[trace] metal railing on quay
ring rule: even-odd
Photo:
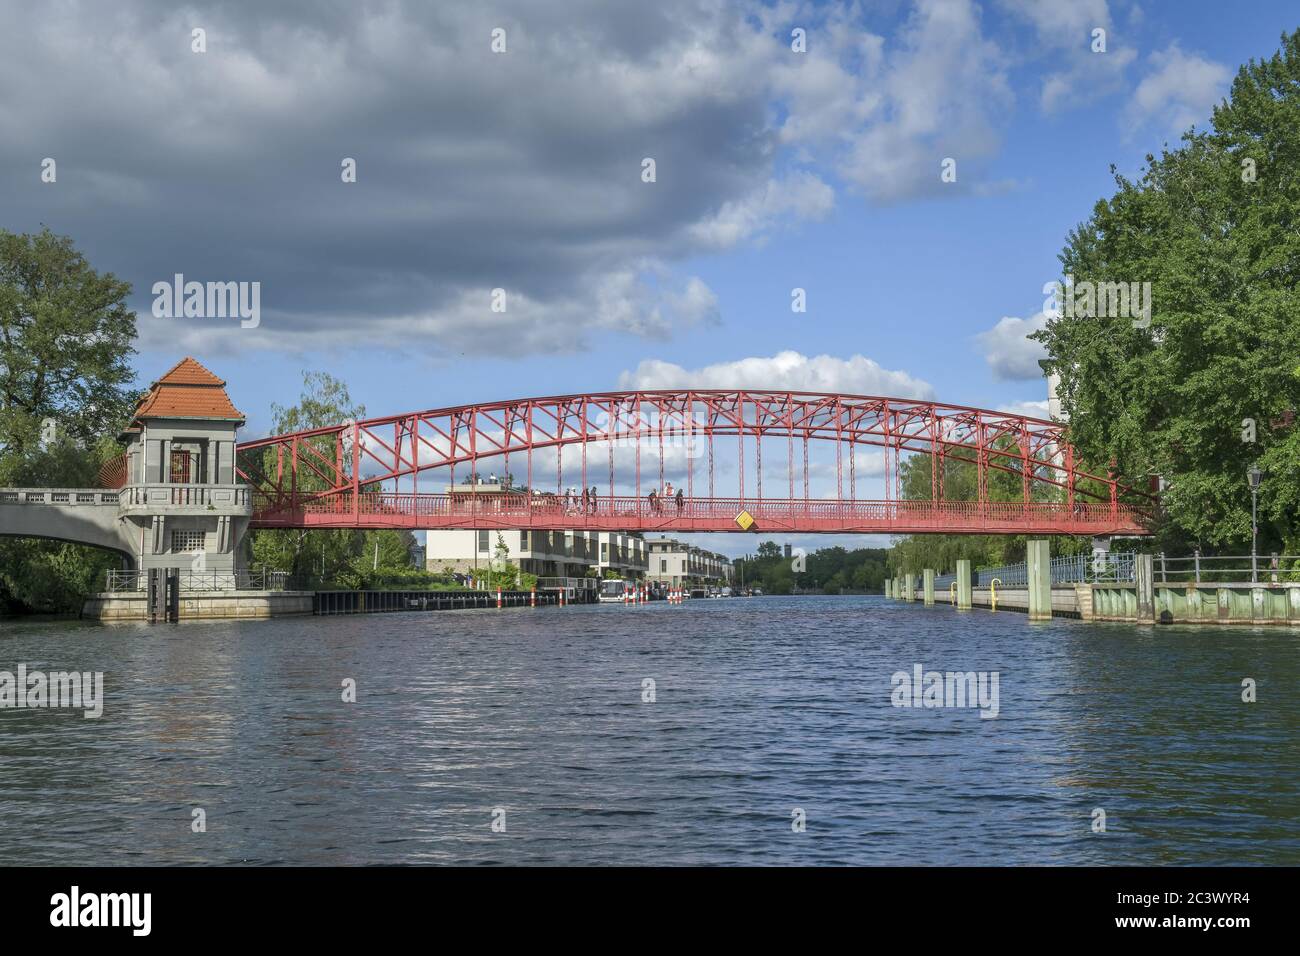
[[[1271,553],[1267,555],[1204,555],[1197,553],[1187,557],[1171,557],[1160,553],[1153,556],[1153,576],[1155,584],[1244,583],[1279,584],[1300,581],[1300,556]]]
[[[1134,580],[1134,554],[1126,552],[1113,552],[1104,554],[1084,554],[1054,557],[1050,561],[1050,583],[1063,585],[1077,583],[1130,582]],[[1024,562],[1015,564],[973,571],[973,584],[977,587],[988,587],[996,577],[1002,587],[1028,586],[1028,567]],[[936,576],[935,590],[947,589],[956,579],[955,572]]]
[[[1300,582],[1300,555],[1206,555],[1174,556],[1158,553],[1152,556],[1154,584],[1280,584]],[[1051,558],[1051,584],[1090,583],[1133,583],[1136,579],[1135,554],[1128,552],[1113,552],[1104,556],[1084,554]],[[1027,565],[1019,564],[979,570],[974,573],[974,586],[986,588],[995,577],[1003,587],[1025,586],[1028,580]],[[956,574],[936,575],[935,590],[947,589],[956,579]]]
[[[284,591],[289,583],[289,572],[262,569],[232,571],[204,571],[180,570],[180,591],[211,592],[239,590],[262,591]],[[148,572],[139,570],[110,570],[106,572],[106,592],[118,593],[145,590],[147,586]]]

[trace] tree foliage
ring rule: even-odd
[[[863,549],[847,550],[839,546],[820,549],[800,557],[803,571],[795,571],[795,556],[786,557],[781,546],[772,540],[759,544],[756,553],[735,561],[733,584],[738,586],[742,579],[746,587],[758,587],[768,594],[791,594],[795,589],[830,594],[858,591],[879,591],[883,587],[887,551],[883,549]]]
[[[1153,474],[1166,479],[1160,542],[1167,548],[1242,549],[1250,540],[1249,466],[1256,461],[1267,474],[1260,494],[1261,548],[1300,548],[1300,429],[1294,420],[1300,405],[1300,85],[1300,33],[1283,36],[1281,48],[1271,59],[1245,64],[1236,75],[1229,98],[1214,110],[1210,131],[1187,131],[1178,147],[1150,156],[1136,181],[1115,174],[1116,194],[1097,203],[1090,218],[1071,233],[1060,257],[1064,273],[1079,281],[1151,282],[1153,308],[1149,328],[1136,327],[1130,318],[1059,317],[1036,335],[1050,353],[1046,366],[1061,375],[1061,396],[1075,447],[1092,460],[1113,461],[1124,477],[1144,483]]]
[[[52,421],[59,436],[83,446],[94,446],[103,435],[116,434],[133,405],[133,373],[128,359],[134,353],[135,315],[125,304],[132,287],[111,274],[96,273],[67,237],[56,236],[47,229],[35,235],[16,235],[0,229],[0,449],[5,455],[21,454],[40,441],[45,421]]]
[[[958,559],[968,559],[977,570],[1025,561],[1027,535],[1007,535],[925,534],[905,536],[896,540],[890,553],[889,574],[921,573],[926,567],[941,573],[954,571]],[[943,463],[943,498],[952,501],[973,501],[978,499],[978,474],[974,463],[946,456]],[[900,467],[903,498],[909,500],[929,500],[933,492],[931,459],[929,455],[919,454],[904,459]],[[987,476],[987,493],[989,501],[1021,501],[1023,497],[1023,480],[1018,461],[1006,459],[1010,472],[989,468]],[[1090,539],[1067,536],[1053,536],[1050,544],[1051,554],[1075,554],[1090,549]],[[1060,491],[1046,482],[1030,482],[1031,500],[1060,500]]]
[[[133,374],[130,365],[136,317],[125,305],[131,287],[110,274],[96,273],[68,239],[45,230],[34,235],[17,235],[0,230],[0,486],[85,487],[96,485],[100,464],[122,451],[115,439],[134,407]],[[78,611],[86,594],[101,589],[105,569],[120,566],[120,556],[87,546],[35,539],[0,539],[0,600],[9,610],[55,612]]]
[[[288,572],[302,585],[323,584],[347,588],[377,587],[380,581],[392,581],[392,572],[410,569],[410,555],[415,539],[408,531],[336,529],[321,530],[261,529],[249,533],[253,566]],[[304,372],[302,392],[298,404],[289,407],[272,404],[272,429],[277,433],[322,428],[365,418],[365,406],[353,402],[345,383],[324,372]],[[300,469],[298,489],[307,491],[324,489],[324,480],[307,469]],[[328,459],[334,458],[333,437],[328,437],[329,447],[321,449]],[[351,466],[352,449],[345,449],[345,466]],[[274,463],[270,460],[264,462],[264,472],[273,473]],[[408,575],[403,575],[403,586],[411,586]],[[426,575],[418,579],[430,583],[434,577]]]

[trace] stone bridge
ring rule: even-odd
[[[237,485],[177,484],[136,484],[117,489],[0,488],[0,536],[43,538],[95,546],[122,554],[126,567],[142,569],[154,566],[194,566],[200,554],[202,569],[235,567],[237,547],[252,511],[248,487]]]

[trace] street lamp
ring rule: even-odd
[[[1257,521],[1257,496],[1262,477],[1262,473],[1257,464],[1253,464],[1248,470],[1247,475],[1252,495],[1252,551],[1251,555],[1252,577],[1252,583],[1257,583],[1258,579],[1257,572],[1257,538],[1258,534]]]

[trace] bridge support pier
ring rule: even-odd
[[[1028,608],[1028,616],[1030,620],[1049,620],[1052,616],[1051,572],[1050,561],[1050,543],[1048,539],[1032,539],[1027,542]]]
[[[972,592],[971,563],[969,559],[958,559],[956,569],[957,597],[957,610],[970,610],[972,606]]]
[[[933,606],[935,602],[935,596],[934,585],[935,573],[933,569],[926,567],[923,571],[923,601],[925,606]]]
[[[904,600],[907,602],[913,602],[915,597],[915,575],[910,573],[904,575]]]

